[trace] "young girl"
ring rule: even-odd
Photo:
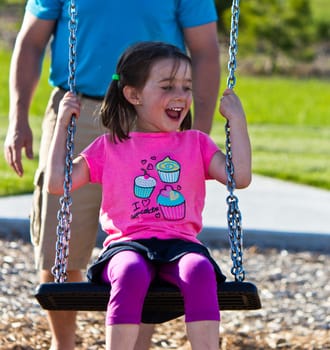
[[[144,300],[150,284],[156,277],[179,286],[184,299],[187,334],[193,350],[216,350],[219,346],[219,322],[220,318],[217,296],[217,281],[224,281],[225,278],[205,247],[196,238],[202,227],[202,213],[205,196],[205,179],[213,179],[226,184],[225,156],[208,136],[200,131],[189,130],[191,125],[192,83],[190,58],[173,46],[157,42],[144,42],[132,46],[121,57],[101,110],[102,123],[110,132],[98,138],[73,161],[72,190],[76,189],[90,182],[101,184],[103,195],[100,213],[100,221],[104,230],[108,235],[105,240],[103,253],[88,272],[89,280],[112,284],[106,317],[106,349],[133,349],[137,338]],[[236,188],[248,187],[251,177],[251,151],[244,112],[238,97],[228,88],[221,99],[220,112],[230,122],[232,155],[235,171]],[[59,116],[49,158],[49,165],[46,180],[48,191],[55,194],[61,194],[63,190],[65,155],[66,129],[72,114],[79,118],[79,99],[71,93],[66,93],[60,105]]]

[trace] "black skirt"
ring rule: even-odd
[[[150,239],[145,239],[133,241],[120,242],[111,244],[106,249],[89,268],[87,272],[87,277],[89,281],[96,283],[104,283],[101,278],[103,269],[109,260],[116,254],[120,252],[129,250],[138,252],[155,265],[164,263],[173,262],[177,260],[184,255],[191,252],[201,254],[208,258],[213,265],[218,283],[224,282],[226,278],[222,273],[220,268],[210,254],[207,248],[201,244],[192,242],[185,241],[178,239],[161,240],[156,238],[152,238]]]

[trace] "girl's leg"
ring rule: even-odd
[[[111,290],[110,297],[107,309],[106,322],[107,331],[106,332],[106,350],[126,350],[133,349],[137,338],[140,324],[144,300],[149,287],[150,283],[154,276],[154,270],[151,264],[145,260],[142,256],[135,252],[131,251],[124,251],[115,255],[109,262],[105,268],[102,276],[104,281],[111,284]]]
[[[191,350],[219,350],[219,321],[196,321],[194,322],[187,322],[186,324],[187,332],[187,336],[191,344]]]
[[[213,266],[207,258],[197,253],[188,253],[174,263],[170,263],[162,266],[160,275],[163,279],[176,285],[180,288],[184,299],[185,309],[185,318],[187,325],[187,334],[193,350],[218,350],[219,346],[219,323],[220,317],[217,294],[217,285],[216,278]]]
[[[149,324],[141,323],[140,325],[138,338],[135,344],[134,350],[147,350],[150,348],[151,344],[152,335],[153,335],[155,329],[155,325],[153,324]]]
[[[139,325],[135,324],[114,324],[106,326],[106,350],[133,350],[135,345],[136,340],[138,336],[139,330]]]

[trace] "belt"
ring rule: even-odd
[[[96,101],[103,101],[104,97],[105,96],[94,96],[90,95],[77,92],[76,91],[77,96],[79,96],[83,98],[90,99]],[[65,92],[69,91],[68,90],[63,88],[59,86],[58,88],[62,91]]]

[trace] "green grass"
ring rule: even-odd
[[[330,84],[328,80],[312,79],[303,79],[279,77],[242,77],[238,76],[237,86],[236,91],[242,99],[247,115],[248,121],[252,124],[266,124],[289,125],[319,127],[330,126],[329,110],[330,92]]]
[[[31,108],[30,113],[33,118],[37,116],[42,116],[44,112],[49,96],[51,89],[48,83],[49,60],[47,57],[44,62],[43,71],[40,79],[40,83],[37,89]],[[9,105],[8,88],[9,64],[10,62],[11,52],[5,51],[7,50],[0,49],[1,74],[0,75],[0,89],[1,93],[0,98],[0,113],[1,119],[8,114]],[[1,131],[3,125],[1,121]]]
[[[25,193],[30,193],[33,189],[33,181],[34,173],[37,167],[38,161],[38,151],[41,132],[41,126],[42,118],[49,96],[51,89],[48,83],[48,79],[49,59],[45,60],[43,73],[41,77],[39,86],[37,90],[31,107],[30,116],[30,122],[34,135],[34,140],[33,144],[34,152],[34,160],[29,160],[25,158],[24,150],[22,155],[25,175],[20,179],[11,169],[4,159],[3,150],[3,146],[7,129],[8,123],[9,97],[8,99],[8,84],[9,64],[11,53],[6,51],[0,50],[0,58],[2,73],[0,76],[0,89],[1,93],[0,98],[0,174],[1,181],[0,184],[0,196]]]
[[[330,86],[329,82],[315,79],[303,80],[293,78],[273,77],[258,77],[238,76],[236,92],[241,98],[247,115],[253,151],[253,172],[259,174],[309,185],[330,190],[330,120],[329,116]],[[212,137],[223,147],[223,121],[217,114],[212,133]]]
[[[330,127],[318,127],[287,125],[262,124],[249,124],[249,130],[253,152],[253,172],[258,174],[308,185],[330,190],[330,159],[329,155],[330,145]],[[219,129],[220,125],[217,123],[212,133],[213,138],[223,147],[223,137]]]
[[[310,0],[310,3],[312,12],[314,19],[316,22],[321,21],[325,21],[329,22],[330,9],[329,6],[328,0]]]
[[[237,85],[235,90],[242,100],[247,116],[253,149],[253,171],[256,173],[306,184],[330,190],[330,120],[329,115],[330,85],[328,81],[315,79],[303,80],[293,78],[273,77],[250,77],[237,75]],[[0,77],[0,88],[2,92],[0,100],[0,195],[27,193],[32,192],[34,172],[37,166],[37,153],[39,140],[41,133],[41,120],[49,96],[50,88],[47,81],[48,61],[44,70],[31,110],[31,123],[34,133],[34,142],[35,158],[34,162],[23,158],[25,173],[24,178],[18,178],[5,162],[3,156],[3,143],[7,129],[8,99],[8,69],[10,53],[0,51],[0,58],[2,69]],[[212,134],[213,138],[223,147],[224,135],[224,119],[216,113]],[[222,82],[222,91],[226,82]]]
[[[329,156],[330,142],[330,127],[324,128],[318,128],[294,126],[263,125],[251,125],[250,130],[254,156],[253,159],[253,170],[255,173],[318,187],[330,190],[330,160]]]

